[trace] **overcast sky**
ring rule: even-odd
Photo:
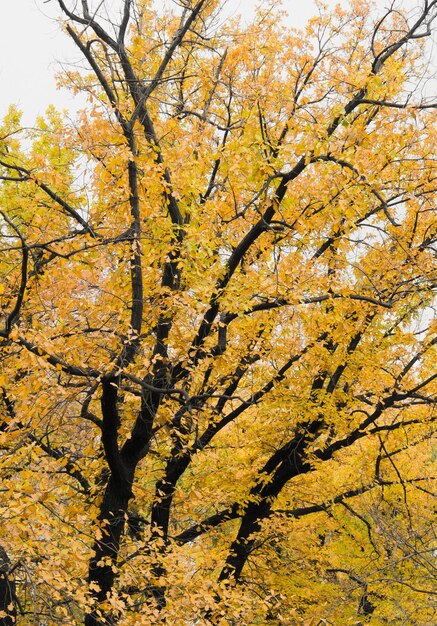
[[[48,104],[52,103],[61,108],[70,108],[74,106],[73,98],[66,92],[56,90],[54,75],[60,68],[60,62],[73,61],[78,58],[78,52],[67,36],[62,33],[56,19],[58,13],[56,0],[2,0],[0,27],[0,116],[4,115],[10,103],[16,104],[25,114],[24,118],[25,124],[31,124],[37,115],[44,112]],[[287,0],[286,4],[293,17],[294,24],[301,27],[314,11],[314,0]],[[229,4],[235,12],[249,13],[255,5],[255,0],[230,0]]]
[[[56,0],[1,0],[0,39],[0,117],[6,112],[10,103],[16,104],[24,113],[24,124],[31,124],[37,115],[43,113],[50,103],[60,108],[74,108],[73,98],[68,92],[56,90],[54,75],[60,68],[60,62],[74,61],[79,55],[69,38],[62,33],[56,19],[58,4]],[[285,0],[284,5],[290,15],[290,22],[295,26],[303,26],[307,20],[315,11],[315,0]],[[255,0],[228,0],[228,10],[248,16],[256,3]],[[122,0],[103,0],[115,6]],[[335,0],[327,0],[331,4],[335,4]],[[378,4],[383,4],[385,0],[378,0]],[[349,0],[342,0],[343,5]]]

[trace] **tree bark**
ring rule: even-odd
[[[102,502],[98,519],[101,535],[95,542],[93,548],[94,554],[90,561],[88,580],[94,593],[94,598],[98,607],[85,616],[84,626],[100,626],[104,624],[117,624],[118,618],[114,611],[103,615],[100,606],[108,597],[112,591],[116,575],[116,566],[121,536],[124,530],[127,517],[128,504],[132,494],[131,485],[118,482],[110,477]]]
[[[11,567],[10,561],[4,548],[0,546],[0,626],[12,626],[16,624],[16,613],[15,590],[15,583],[13,579],[9,574]]]

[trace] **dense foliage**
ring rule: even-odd
[[[322,9],[302,33],[286,27],[275,7],[265,1],[250,26],[223,17],[218,0],[182,0],[161,11],[149,0],[119,0],[115,3],[57,0],[65,28],[84,59],[60,78],[64,85],[87,96],[88,104],[75,120],[50,108],[32,130],[21,129],[20,114],[12,107],[0,127],[0,304],[3,314],[0,332],[0,624],[130,625],[381,624],[430,625],[437,622],[434,586],[436,545],[433,527],[433,438],[436,398],[435,245],[437,238],[436,105],[426,97],[430,73],[427,43],[437,11],[437,1],[418,0],[409,12],[393,6],[379,15],[367,0],[353,0],[348,8]]]

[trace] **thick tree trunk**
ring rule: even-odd
[[[94,604],[91,613],[86,615],[84,622],[85,626],[106,626],[117,624],[119,619],[119,611],[112,609],[109,603],[105,608],[105,602],[111,598],[117,573],[117,561],[121,539],[128,516],[128,506],[132,495],[132,488],[137,464],[143,457],[151,437],[153,420],[162,394],[147,394],[142,397],[142,404],[130,437],[120,450],[118,440],[119,417],[117,408],[119,379],[115,376],[103,377],[101,402],[102,412],[102,442],[110,472],[110,477],[106,487],[97,521],[96,538],[93,547],[93,554],[89,565],[88,582]],[[162,381],[157,378],[154,382],[160,385]]]
[[[4,548],[0,546],[0,626],[12,626],[16,624],[15,584],[13,578],[9,576],[10,568],[10,561]]]
[[[105,602],[112,591],[116,575],[116,568],[121,536],[124,530],[125,524],[127,518],[128,504],[132,494],[130,483],[118,482],[111,478],[108,483],[101,506],[98,521],[100,528],[97,532],[100,538],[96,539],[93,548],[94,554],[90,561],[88,581],[97,605]],[[90,613],[85,616],[85,626],[95,626],[110,625],[118,623],[118,617],[115,611],[104,611],[98,606]]]

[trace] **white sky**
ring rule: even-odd
[[[63,34],[55,18],[59,13],[57,0],[1,0],[0,39],[0,119],[12,102],[24,112],[24,124],[32,124],[36,116],[44,112],[48,104],[53,104],[59,108],[75,109],[73,97],[67,91],[56,91],[54,75],[60,68],[59,63],[77,60],[80,55],[67,35]],[[315,11],[315,0],[284,0],[284,5],[290,16],[290,23],[297,27],[302,26]],[[244,15],[249,14],[256,4],[255,0],[228,0],[228,10],[240,13]],[[409,4],[418,4],[421,0],[409,0]],[[388,0],[378,0],[379,5],[386,4]],[[336,0],[328,0],[328,4],[335,4]],[[111,0],[112,5],[116,6],[116,0]],[[342,5],[349,0],[341,0]]]

